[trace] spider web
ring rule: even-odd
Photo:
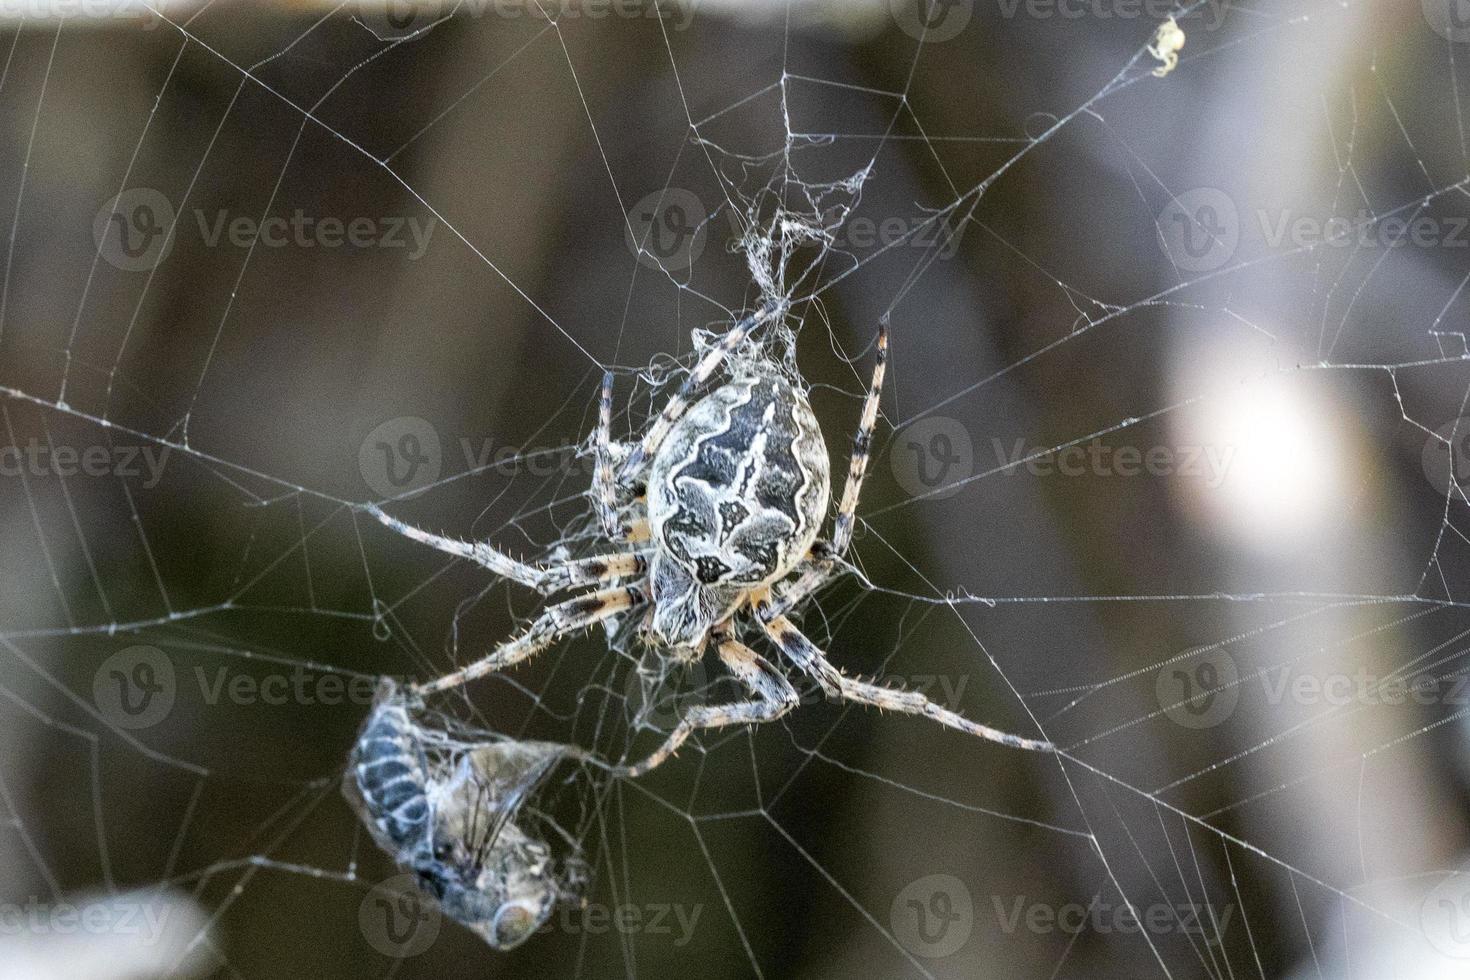
[[[101,28],[30,5],[6,28],[0,106],[12,133],[0,160],[12,209],[0,295],[0,421],[4,426],[3,726],[0,938],[24,977],[97,961],[97,975],[546,975],[1427,977],[1459,975],[1470,952],[1464,752],[1467,400],[1465,203],[1470,167],[1459,89],[1467,35],[1449,4],[1397,11],[1343,3],[1148,4],[794,4],[774,9],[465,3],[391,10],[348,2],[307,13],[116,3]],[[675,759],[639,781],[558,769],[534,805],[575,840],[590,876],[583,897],[516,953],[500,954],[416,903],[339,794],[340,772],[380,677],[427,679],[478,659],[537,611],[537,597],[384,529],[362,507],[538,560],[589,553],[600,545],[586,494],[600,377],[614,370],[617,438],[639,434],[710,338],[773,295],[791,301],[790,329],[756,335],[806,381],[840,474],[866,386],[879,324],[891,332],[890,378],[849,572],[802,610],[802,627],[845,670],[917,689],[974,720],[1057,743],[1058,757],[1012,751],[910,718],[804,698],[781,723],[696,736]],[[454,725],[626,757],[686,708],[740,694],[711,664],[677,672],[598,631],[436,704]],[[1148,44],[1170,14],[1189,40],[1164,78]]]

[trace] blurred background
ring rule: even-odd
[[[1434,978],[1470,970],[1466,638],[1470,239],[1463,95],[1470,20],[1459,1],[1152,4],[1146,0],[1059,0],[356,3],[0,1],[0,165],[0,517],[0,977],[550,976]],[[801,621],[843,669],[904,684],[979,721],[1063,745],[1061,760],[1011,751],[908,718],[809,701],[782,723],[703,739],[646,779],[611,784],[575,770],[556,774],[541,805],[576,837],[593,874],[584,898],[516,952],[503,955],[414,901],[337,789],[378,676],[428,678],[480,656],[536,610],[535,598],[381,528],[353,506],[378,500],[403,519],[530,557],[589,549],[586,445],[603,368],[618,368],[618,433],[639,432],[702,329],[720,330],[759,301],[740,234],[779,206],[828,237],[791,260],[798,360],[841,473],[883,321],[893,338],[889,382],[850,575],[819,595]],[[634,660],[594,633],[439,706],[467,725],[621,752],[642,689]],[[658,714],[734,693],[710,664],[653,692]],[[1171,14],[1187,38],[1172,72],[1145,48]]]

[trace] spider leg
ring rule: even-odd
[[[611,436],[612,405],[614,374],[610,371],[604,374],[599,405],[599,419],[595,447],[596,466],[593,481],[593,501],[599,521],[605,534],[613,538],[626,537],[627,528],[619,523]]]
[[[657,420],[651,425],[640,443],[622,466],[620,476],[626,480],[639,471],[646,462],[653,457],[676,421],[683,415],[696,391],[710,378],[729,354],[738,347],[755,327],[776,315],[783,308],[780,304],[770,303],[735,324],[714,348],[707,352],[666,405]]]
[[[832,557],[840,557],[846,552],[852,537],[856,510],[870,455],[872,439],[876,425],[888,354],[887,324],[880,324],[877,342],[876,363],[855,439],[847,479],[836,517],[831,546]]]
[[[429,532],[388,515],[375,504],[364,508],[386,526],[407,537],[443,552],[467,559],[501,576],[546,594],[577,586],[593,584],[610,579],[640,575],[646,566],[646,555],[641,552],[621,552],[594,556],[548,565],[530,564],[513,559],[484,542],[468,542]],[[646,521],[627,528],[631,537],[643,526],[646,536]]]
[[[781,717],[797,706],[799,697],[791,684],[776,668],[754,651],[731,636],[725,635],[717,639],[719,657],[730,672],[755,696],[747,700],[720,705],[700,705],[689,709],[659,748],[639,763],[613,768],[613,774],[629,777],[640,777],[667,760],[696,730],[770,721]]]
[[[389,528],[404,536],[443,552],[465,558],[505,578],[534,589],[542,590],[543,570],[537,567],[512,558],[485,542],[468,542],[433,533],[409,524],[388,514],[375,504],[368,504],[363,509]]]
[[[640,577],[646,572],[648,565],[648,552],[636,551],[591,556],[547,567],[543,571],[547,591],[559,591],[563,589],[596,584],[614,579]]]
[[[783,616],[777,616],[762,626],[772,640],[795,664],[832,696],[848,701],[930,718],[945,726],[1014,748],[1055,753],[1052,742],[1025,738],[973,722],[937,704],[917,692],[890,688],[846,676],[829,662],[823,652]]]
[[[764,623],[789,612],[813,593],[826,584],[837,574],[838,565],[824,549],[821,554],[802,561],[795,570],[796,577],[787,585],[754,601],[756,613]],[[813,548],[814,554],[825,544],[819,541]]]
[[[414,686],[411,693],[420,696],[441,692],[464,684],[485,675],[514,665],[540,652],[560,638],[586,629],[612,617],[644,605],[648,601],[645,592],[637,587],[623,586],[608,589],[568,600],[546,608],[525,632],[502,645],[481,660],[429,683]]]

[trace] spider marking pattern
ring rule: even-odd
[[[849,545],[877,421],[887,357],[887,328],[878,331],[877,354],[830,540],[818,539],[831,496],[827,448],[805,393],[763,355],[735,356],[755,328],[785,315],[785,304],[772,302],[736,323],[698,362],[640,439],[631,444],[615,444],[611,436],[613,376],[603,377],[591,498],[601,528],[615,551],[546,565],[524,564],[484,542],[465,542],[413,527],[370,504],[365,509],[385,525],[416,541],[477,563],[496,574],[548,594],[571,588],[597,586],[594,591],[548,606],[528,628],[478,661],[412,690],[420,697],[442,692],[524,661],[562,638],[618,617],[637,616],[641,641],[678,663],[690,664],[712,645],[723,665],[750,695],[745,701],[689,708],[657,749],[640,762],[609,767],[618,775],[639,776],[664,762],[697,730],[775,720],[795,708],[798,698],[783,672],[736,636],[742,626],[754,626],[794,667],[834,698],[929,718],[945,726],[1016,748],[1052,753],[1052,743],[1013,735],[969,720],[918,694],[870,683],[838,671],[788,616],[840,572]],[[723,366],[729,377],[710,392],[699,394]]]
[[[436,900],[444,914],[479,934],[491,947],[506,951],[521,944],[545,924],[558,904],[574,899],[577,874],[560,872],[548,843],[529,834],[516,818],[532,792],[569,750],[565,746],[534,742],[488,741],[467,746],[419,726],[412,718],[410,698],[391,683],[385,683],[354,747],[342,787],[378,845],[415,876],[420,888]]]

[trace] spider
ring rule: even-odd
[[[529,628],[475,663],[412,689],[419,697],[440,693],[523,661],[569,635],[624,616],[636,617],[642,641],[682,664],[691,664],[712,644],[721,662],[751,696],[729,704],[689,706],[661,745],[641,762],[609,767],[620,776],[639,776],[660,765],[697,730],[773,721],[798,706],[798,694],[784,673],[736,636],[741,621],[755,625],[787,660],[832,698],[930,718],[942,725],[1015,748],[1052,753],[1054,745],[975,723],[915,692],[886,687],[844,674],[790,620],[790,613],[837,574],[852,539],[856,512],[876,424],[887,356],[887,327],[880,327],[874,367],[830,540],[818,540],[830,498],[829,462],[824,440],[806,396],[767,356],[734,357],[754,328],[785,316],[786,304],[774,300],[742,319],[698,359],[689,376],[636,443],[615,445],[611,437],[613,375],[603,375],[591,495],[598,520],[614,551],[545,565],[523,563],[484,542],[463,542],[406,524],[371,504],[366,509],[385,525],[408,537],[546,594],[577,587],[600,588],[547,607]],[[696,400],[696,395],[728,361],[728,380]]]
[[[1172,72],[1179,64],[1179,52],[1186,43],[1186,34],[1178,25],[1175,19],[1171,16],[1160,25],[1147,47],[1147,53],[1162,63],[1150,72],[1154,77],[1163,78]]]

